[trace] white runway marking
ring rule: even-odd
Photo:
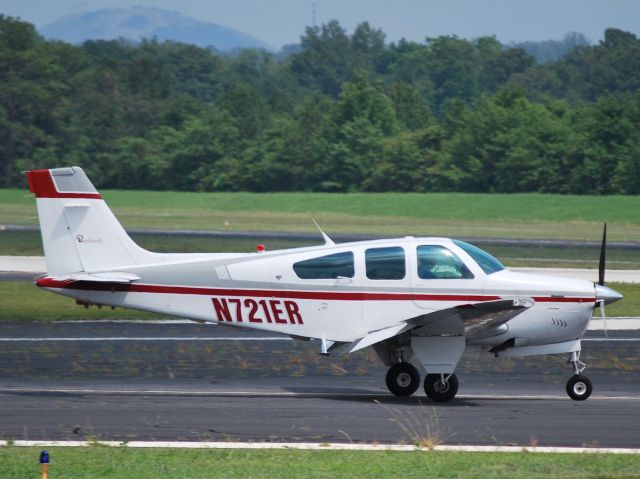
[[[614,317],[607,319],[606,323],[608,331],[617,330],[640,330],[640,319],[628,317]],[[604,331],[604,321],[599,317],[593,317],[588,326],[588,330],[593,331]]]
[[[0,338],[0,342],[63,342],[86,341],[292,341],[292,339],[287,337],[210,337],[187,336],[183,337],[13,337],[15,338],[8,337]],[[604,342],[608,341],[615,342],[640,342],[640,338],[606,338],[583,338],[582,341],[595,342]]]
[[[604,342],[608,341],[623,342],[636,342],[640,341],[640,338],[584,338],[580,341],[586,342],[584,341],[591,342]]]
[[[208,442],[166,441],[32,441],[25,440],[7,441],[0,440],[0,446],[5,446],[9,444],[20,447],[93,447],[97,444],[102,446],[136,448],[165,448],[188,449],[289,449],[312,450],[338,450],[420,452],[436,451],[447,452],[477,452],[520,453],[524,452],[543,453],[567,453],[622,454],[640,454],[640,449],[624,448],[588,448],[566,447],[492,446],[468,445],[439,445],[432,448],[423,448],[412,445],[380,444],[330,443],[280,443]]]
[[[214,321],[201,322],[192,320],[180,319],[121,319],[115,318],[113,319],[88,319],[80,321],[76,320],[68,320],[56,321],[55,324],[107,324],[111,323],[120,324],[162,324],[167,325],[218,326],[218,323]],[[607,320],[607,328],[609,331],[616,330],[640,330],[640,318],[632,317],[609,317]],[[604,330],[604,324],[600,317],[594,317],[589,324],[588,330]]]
[[[292,341],[292,338],[282,337],[24,337],[6,338],[0,338],[0,342],[62,342],[85,341]]]
[[[539,274],[563,278],[582,279],[588,281],[594,282],[598,280],[598,270],[594,269],[570,268],[544,268],[522,267],[513,267],[508,269],[519,272]],[[634,283],[640,283],[640,270],[613,270],[609,269],[607,272],[607,282]]]
[[[119,319],[86,319],[80,321],[83,324],[109,324],[113,323],[118,324],[152,324],[175,325],[182,325],[186,324],[196,326],[200,325],[213,326],[217,326],[217,322],[209,321],[203,322],[184,319]],[[61,321],[56,321],[55,324],[79,324],[78,320],[63,320]]]
[[[0,389],[0,394],[5,393],[56,393],[79,394],[144,396],[149,395],[157,396],[164,395],[180,396],[243,397],[249,398],[253,397],[296,398],[338,397],[345,398],[354,397],[358,398],[367,397],[376,398],[380,397],[393,398],[389,393],[381,392],[363,392],[359,393],[349,392],[309,392],[273,391],[227,390],[217,391],[213,390],[149,389],[65,388],[40,388],[6,387]],[[463,394],[455,397],[459,399],[506,400],[556,400],[569,401],[566,395],[503,395]],[[610,396],[596,395],[590,397],[590,401],[608,400],[623,401],[640,401],[640,396]]]

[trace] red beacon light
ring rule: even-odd
[[[261,253],[265,252],[266,250],[265,245],[261,244],[258,244],[256,247],[256,252]]]

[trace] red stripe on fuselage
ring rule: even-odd
[[[356,301],[436,301],[475,302],[490,301],[502,299],[500,296],[492,295],[427,294],[413,293],[377,293],[355,292],[304,291],[236,289],[199,287],[135,284],[101,283],[82,281],[61,281],[46,277],[37,280],[36,284],[41,287],[50,288],[83,290],[92,291],[109,291],[172,294],[184,294],[216,296],[262,297],[275,298]],[[576,302],[581,303],[594,302],[596,298],[580,297],[533,297],[536,302]]]

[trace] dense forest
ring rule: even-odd
[[[491,36],[470,41],[452,36],[427,38],[423,44],[406,41],[387,43],[383,32],[363,22],[350,35],[337,21],[306,29],[299,46],[279,55],[259,50],[244,50],[230,56],[187,44],[149,41],[134,45],[123,41],[90,41],[78,46],[42,39],[31,24],[0,15],[0,182],[7,187],[25,187],[21,170],[68,165],[82,165],[100,187],[185,190],[314,191],[406,191],[541,192],[613,194],[640,194],[640,40],[634,34],[614,29],[606,30],[603,41],[591,46],[579,43],[561,59],[540,63],[523,49],[503,45]]]

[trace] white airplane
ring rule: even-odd
[[[80,303],[130,308],[207,322],[282,333],[301,340],[318,339],[321,354],[346,354],[371,346],[389,369],[385,380],[390,391],[397,396],[410,396],[421,384],[417,366],[425,370],[424,392],[434,401],[446,402],[454,398],[459,386],[454,370],[466,346],[482,346],[499,358],[568,353],[574,374],[566,385],[567,394],[574,400],[586,400],[593,390],[590,380],[581,373],[586,366],[580,361],[581,341],[595,308],[623,298],[618,292],[604,286],[604,259],[606,228],[601,255],[599,285],[586,281],[511,272],[488,253],[465,242],[444,238],[399,238],[336,244],[323,232],[324,245],[283,250],[227,254],[158,254],[143,249],[133,242],[80,167],[28,171],[30,191],[35,194],[48,273],[36,280],[37,286],[75,299]]]

